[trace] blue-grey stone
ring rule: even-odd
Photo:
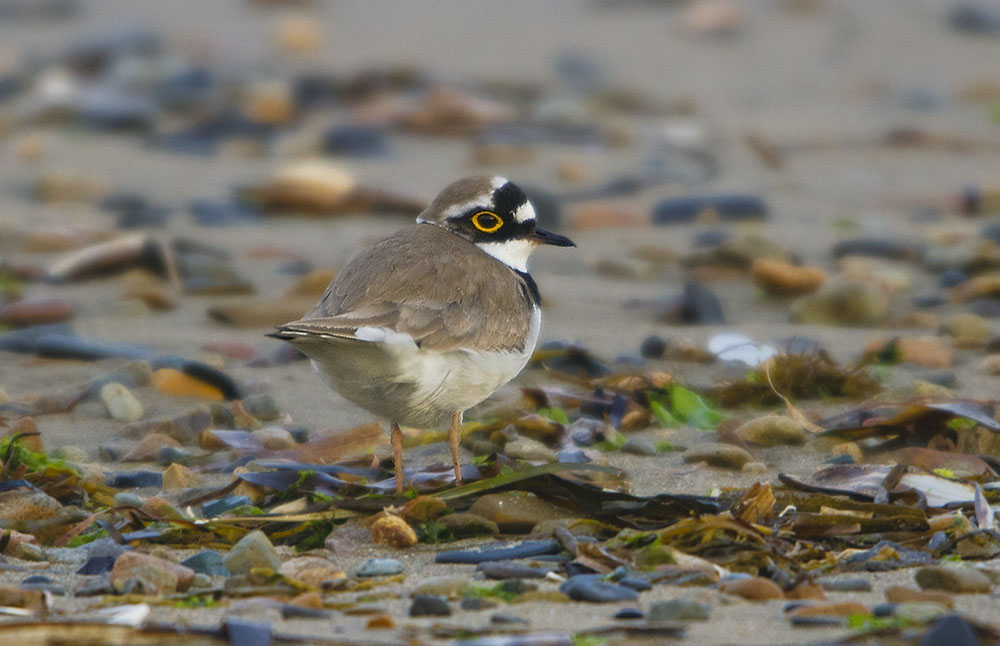
[[[107,573],[112,570],[116,557],[108,556],[91,556],[75,573],[79,575],[98,575]]]
[[[948,268],[939,276],[939,285],[944,288],[951,288],[966,281],[968,277],[963,271],[953,268]]]
[[[650,622],[665,621],[704,621],[709,619],[711,607],[707,604],[684,598],[671,599],[673,600],[655,602],[651,604],[647,613],[647,617]]]
[[[199,225],[207,227],[226,227],[245,224],[254,224],[263,220],[261,214],[247,205],[206,199],[200,199],[191,203],[188,207],[188,211]]]
[[[447,616],[451,615],[451,609],[447,601],[444,597],[437,595],[417,595],[413,600],[409,610],[410,617],[425,616]]]
[[[389,146],[384,130],[380,127],[348,124],[333,127],[324,134],[322,140],[322,148],[325,153],[334,155],[364,157],[381,156],[388,152]]]
[[[978,646],[982,643],[971,625],[961,616],[953,614],[938,619],[932,627],[920,640],[920,646]]]
[[[162,487],[162,474],[158,472],[142,470],[137,471],[109,473],[106,477],[106,483],[109,487],[122,489],[127,488]]]
[[[487,579],[538,579],[545,578],[552,569],[546,568],[532,567],[519,562],[501,561],[489,561],[477,565],[476,570],[484,575]]]
[[[645,358],[661,359],[664,355],[667,345],[667,341],[658,335],[649,335],[641,342],[639,350],[641,356]]]
[[[638,599],[638,593],[634,589],[605,580],[602,575],[594,574],[585,574],[573,577],[562,584],[559,589],[573,600],[605,603],[623,601],[632,601]]]
[[[220,576],[229,577],[229,572],[223,563],[223,556],[218,552],[214,550],[203,550],[188,558],[180,563],[196,572],[211,576]]]
[[[832,251],[834,258],[838,259],[845,256],[863,256],[912,261],[919,260],[924,256],[925,246],[922,242],[904,240],[893,238],[879,238],[869,237],[843,240],[835,244]]]
[[[370,558],[363,562],[356,571],[356,576],[386,576],[398,574],[404,571],[404,566],[400,561],[390,558]]]
[[[653,207],[652,218],[653,223],[660,225],[689,223],[695,220],[701,213],[714,212],[722,221],[750,221],[766,219],[768,214],[767,206],[761,197],[748,194],[723,194],[669,198],[659,202]]]
[[[488,561],[528,558],[545,554],[557,554],[563,549],[560,543],[554,539],[547,540],[528,541],[512,544],[490,544],[478,549],[464,550],[452,550],[440,552],[435,556],[435,563],[461,563],[476,564]]]

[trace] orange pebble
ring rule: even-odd
[[[219,389],[204,382],[189,376],[175,369],[169,368],[162,368],[155,371],[152,376],[152,384],[158,390],[166,394],[192,396],[217,401],[224,400],[223,394]]]
[[[366,624],[366,629],[372,630],[373,629],[395,629],[395,623],[391,616],[387,614],[380,614],[369,618]]]

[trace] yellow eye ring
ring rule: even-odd
[[[475,228],[484,233],[493,233],[500,229],[503,225],[503,220],[495,213],[488,211],[480,211],[472,216],[471,221]],[[484,218],[488,225],[480,221]]]

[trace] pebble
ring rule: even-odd
[[[371,526],[371,539],[373,543],[386,545],[396,548],[407,548],[417,543],[418,538],[412,527],[401,517],[388,513],[379,517]]]
[[[174,463],[165,469],[162,476],[162,488],[166,490],[185,489],[197,486],[200,481],[197,475],[184,465]]]
[[[950,26],[959,31],[984,36],[1000,37],[1000,9],[988,2],[960,2],[950,7],[947,12],[947,20]]]
[[[725,324],[726,321],[721,301],[710,289],[695,281],[687,281],[679,298],[669,301],[661,317],[666,322],[672,322],[702,325],[716,325]]]
[[[79,575],[98,575],[107,573],[111,571],[117,556],[91,556],[74,572]]]
[[[958,593],[989,593],[991,589],[991,581],[986,575],[976,569],[969,567],[928,566],[918,570],[915,576],[917,582],[921,589],[935,589]]]
[[[545,578],[552,569],[546,568],[529,566],[521,563],[504,561],[489,561],[477,564],[476,571],[482,573],[486,578],[503,580],[510,579],[540,579]]]
[[[708,604],[685,598],[678,598],[665,601],[658,601],[650,604],[647,614],[648,621],[652,622],[665,621],[707,621],[712,607]]]
[[[370,558],[363,562],[356,570],[355,575],[360,577],[383,576],[389,576],[398,574],[404,571],[404,566],[399,560],[388,558]]]
[[[818,292],[798,298],[791,304],[790,311],[794,321],[807,324],[865,327],[878,326],[886,320],[889,312],[887,295],[881,286],[871,281],[846,280],[827,283]]]
[[[639,351],[641,356],[645,358],[659,359],[663,358],[667,347],[667,341],[658,335],[652,335],[643,339],[640,345]]]
[[[1000,375],[1000,354],[992,354],[982,359],[982,360],[979,364],[979,370],[984,373],[990,375]]]
[[[735,194],[714,195],[670,198],[661,201],[654,205],[651,216],[653,224],[662,225],[691,223],[696,220],[708,222],[717,220],[728,221],[760,221],[767,218],[767,207],[761,198],[753,195]]]
[[[446,598],[457,598],[463,594],[470,584],[469,577],[462,575],[441,575],[437,576],[423,577],[409,593],[411,598],[415,598],[421,596],[438,596]]]
[[[224,564],[224,560],[222,554],[214,550],[203,550],[181,562],[181,564],[192,569],[197,573],[212,576],[220,576],[227,577],[231,574]]]
[[[288,430],[278,426],[273,426],[256,430],[252,432],[253,436],[257,438],[265,449],[276,451],[286,450],[294,448],[297,444]]]
[[[308,15],[304,14],[293,14],[284,17],[277,23],[275,35],[275,44],[280,51],[287,54],[301,55],[315,51],[319,47],[321,31],[318,22]]]
[[[318,588],[322,587],[326,581],[334,581],[346,578],[346,574],[328,559],[316,556],[300,556],[286,561],[280,565],[278,572],[288,578],[311,587]]]
[[[195,572],[186,566],[154,556],[134,551],[127,551],[120,555],[115,561],[110,574],[110,585],[116,590],[122,592],[128,589],[130,580],[141,579],[144,592],[158,594],[187,590],[194,580]]]
[[[946,607],[950,609],[954,608],[954,601],[951,596],[943,592],[938,592],[918,590],[898,585],[889,587],[885,591],[885,596],[887,601],[895,604],[909,602],[916,602],[935,603]]]
[[[377,157],[385,155],[389,151],[389,146],[384,129],[376,126],[346,124],[333,127],[322,135],[322,149],[326,154],[356,157]]]
[[[395,622],[389,614],[383,613],[370,617],[366,622],[366,630],[386,629],[389,630],[395,629],[396,625]]]
[[[624,608],[614,613],[613,618],[620,620],[632,620],[641,619],[644,617],[644,613],[638,608]]]
[[[745,450],[734,445],[712,442],[707,442],[691,446],[683,455],[684,462],[689,463],[703,462],[716,467],[733,470],[739,470],[754,458]]]
[[[602,575],[592,574],[574,576],[559,586],[559,590],[573,600],[606,603],[637,600],[638,594],[634,589],[605,580]]]
[[[173,368],[161,368],[153,372],[151,383],[158,390],[166,394],[198,397],[214,401],[222,401],[224,397],[222,392],[217,387],[213,386]]]
[[[938,619],[932,627],[925,633],[920,642],[920,646],[981,646],[982,642],[977,634],[977,630],[964,618],[952,613]]]
[[[14,327],[25,327],[38,325],[59,323],[74,318],[75,309],[70,302],[59,298],[39,298],[19,300],[0,306],[0,325]]]
[[[995,297],[1000,294],[1000,274],[994,273],[975,276],[964,282],[954,287],[951,292],[953,300],[960,302],[967,302],[982,298],[988,298]]]
[[[1000,301],[996,298],[985,298],[971,301],[968,306],[969,312],[982,317],[990,319],[1000,318]]]
[[[457,563],[476,564],[489,561],[513,560],[548,555],[557,554],[563,551],[563,547],[559,541],[552,539],[547,540],[527,541],[513,544],[489,544],[468,550],[449,550],[438,552],[435,556],[435,563]]]
[[[889,259],[914,261],[919,260],[923,257],[925,250],[922,244],[915,242],[910,242],[889,238],[861,238],[840,241],[833,246],[832,253],[834,258],[838,259],[848,256],[866,256]]]
[[[223,559],[223,564],[230,573],[236,575],[247,575],[255,568],[263,568],[278,571],[281,565],[281,560],[267,536],[259,530],[254,530],[238,541]]]
[[[955,346],[959,348],[979,348],[985,346],[991,338],[991,331],[988,323],[981,317],[971,313],[957,313],[948,317],[942,322],[939,333],[953,338]]]
[[[278,418],[281,413],[277,403],[271,395],[265,394],[254,394],[243,399],[242,403],[244,410],[255,418],[262,421],[272,421]]]
[[[546,446],[540,441],[525,437],[518,437],[518,438],[505,444],[503,453],[511,458],[531,461],[550,462],[556,462],[558,458],[556,452]]]
[[[465,597],[460,602],[460,609],[475,611],[496,608],[499,602],[489,599],[476,597]]]
[[[800,423],[784,415],[767,415],[749,421],[743,424],[734,431],[735,436],[744,441],[756,445],[768,447],[788,445],[800,445],[806,442],[807,436],[806,432]]]
[[[111,358],[130,359],[148,359],[154,354],[151,350],[135,345],[92,338],[78,337],[71,333],[46,333],[35,337],[29,351],[41,357],[60,359],[68,359],[86,361],[94,361]],[[30,330],[35,328],[26,328]]]
[[[633,435],[627,438],[621,448],[622,452],[628,453],[636,455],[649,456],[656,455],[658,452],[656,446],[648,438]]]
[[[132,392],[122,384],[115,382],[110,382],[101,387],[100,397],[106,408],[109,416],[116,421],[131,422],[139,420],[144,414],[143,408]]]
[[[741,597],[753,601],[759,601],[783,598],[783,593],[781,588],[771,580],[761,577],[750,577],[748,578],[739,578],[721,581],[717,586],[720,592]]]
[[[190,214],[199,225],[207,227],[229,227],[237,225],[258,223],[262,218],[259,211],[246,204],[204,199],[192,201],[187,207]]]
[[[895,339],[879,339],[868,344],[864,351],[866,355],[876,355],[886,349],[889,343],[895,343],[895,353],[898,357],[900,362],[933,369],[946,369],[951,367],[953,361],[952,350],[937,337],[929,336],[911,337],[906,336]]]
[[[695,34],[717,38],[728,37],[733,37],[740,33],[746,21],[740,3],[729,0],[693,0],[684,4],[681,19],[682,23],[687,30]]]
[[[159,432],[152,432],[142,437],[129,453],[128,453],[120,459],[125,462],[145,462],[155,460],[165,448],[180,448],[181,444],[177,440],[170,436]]]
[[[162,487],[162,475],[160,472],[144,470],[139,470],[128,472],[118,472],[108,473],[106,477],[106,484],[110,487],[121,489],[152,487]]]
[[[826,274],[820,267],[801,266],[765,258],[757,258],[751,265],[751,278],[756,285],[769,295],[786,297],[803,295],[812,293],[819,289],[827,280]]]
[[[134,507],[139,508],[144,504],[144,499],[140,496],[134,493],[127,491],[123,491],[114,495],[113,499],[116,505],[120,507]]]
[[[48,605],[46,602],[44,591],[40,590],[33,590],[25,589],[12,585],[0,585],[0,606],[23,608],[34,611],[36,613],[42,612],[46,610]]]
[[[824,600],[827,598],[823,588],[819,583],[814,583],[807,580],[803,580],[796,585],[791,589],[785,592],[786,599],[811,600]]]
[[[507,533],[528,533],[537,523],[556,518],[568,518],[573,516],[570,511],[541,499],[534,495],[521,492],[505,492],[480,496],[469,509],[468,512],[496,523],[501,531]]]
[[[872,588],[870,580],[859,578],[829,578],[825,577],[818,580],[818,581],[825,591],[834,592],[869,592]]]
[[[447,601],[444,597],[433,595],[421,595],[413,598],[409,611],[409,616],[413,617],[424,616],[450,616],[452,613]]]
[[[940,287],[948,289],[956,286],[968,279],[968,276],[961,270],[953,268],[948,268],[939,275],[938,283]]]

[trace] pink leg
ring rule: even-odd
[[[462,420],[463,416],[462,412],[456,412],[453,416],[451,426],[449,430],[449,442],[452,454],[456,485],[460,485],[462,481],[461,472],[461,467],[459,459],[459,446],[461,438],[461,434]]]
[[[404,486],[403,485],[404,478],[403,476],[402,455],[402,444],[403,440],[402,433],[397,423],[393,422],[391,425],[391,443],[393,452],[396,486],[396,495],[402,495]]]

